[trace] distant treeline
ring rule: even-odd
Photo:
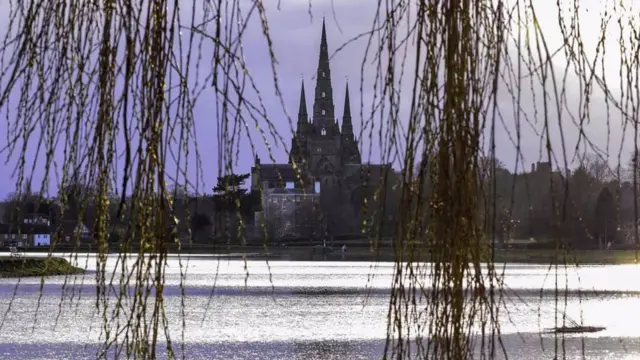
[[[633,182],[633,174],[638,172],[635,160],[625,168],[612,171],[606,160],[594,154],[585,154],[576,168],[562,171],[555,169],[547,162],[540,162],[531,167],[530,171],[515,174],[510,172],[500,161],[485,159],[482,184],[483,209],[486,232],[498,241],[535,239],[538,243],[559,240],[563,246],[571,248],[588,249],[614,247],[632,247],[635,243],[634,231],[637,221],[637,215],[634,209],[638,191]]]
[[[258,194],[248,192],[243,186],[249,174],[221,176],[212,193],[196,195],[190,193],[181,186],[175,186],[168,189],[167,198],[171,200],[166,214],[167,232],[172,232],[183,241],[189,239],[203,243],[212,242],[217,238],[224,237],[235,231],[229,221],[232,217],[237,225],[237,217],[249,220],[260,204]],[[11,194],[3,201],[0,222],[17,226],[27,221],[49,220],[52,233],[66,223],[78,224],[82,223],[93,231],[96,225],[98,192],[95,188],[78,183],[65,186],[55,197],[49,198],[27,190]],[[135,216],[131,211],[131,197],[121,197],[113,193],[109,198],[108,230],[110,242],[119,242]]]
[[[631,246],[635,245],[635,227],[638,219],[634,209],[638,192],[633,183],[634,172],[640,174],[636,162],[632,161],[626,169],[612,171],[605,160],[593,154],[584,156],[578,166],[568,171],[558,171],[546,162],[536,163],[529,172],[513,173],[500,161],[487,158],[479,159],[480,218],[488,239],[503,243],[519,240],[542,242],[559,240],[566,246],[583,249]],[[261,209],[260,194],[247,190],[245,184],[250,174],[233,174],[220,177],[211,194],[193,195],[180,186],[169,189],[171,203],[166,215],[169,230],[182,240],[191,239],[197,243],[213,243],[238,240],[240,231],[245,231],[253,225],[254,213]],[[67,185],[55,198],[48,198],[26,191],[9,196],[3,203],[2,223],[19,224],[27,217],[42,216],[50,218],[52,227],[66,221],[80,220],[93,230],[96,217],[96,190],[79,184]],[[371,223],[371,217],[351,215],[337,208],[332,215],[338,221],[350,221],[363,222],[368,219],[370,230],[383,229],[385,237],[392,235],[400,204],[402,185],[390,184],[386,189],[369,189],[362,197],[368,204],[360,211],[374,214],[381,205],[379,198],[385,201],[384,216],[374,216],[376,223],[383,219],[385,223],[381,228]],[[109,223],[110,241],[119,241],[134,214],[129,213],[129,198],[112,195],[109,200]],[[429,181],[427,176],[423,184],[422,196],[429,197]],[[415,181],[410,184],[400,181],[405,186],[416,186]]]

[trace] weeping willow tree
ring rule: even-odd
[[[402,158],[402,195],[394,242],[396,262],[388,319],[386,358],[464,359],[479,355],[491,359],[501,351],[499,312],[502,294],[501,277],[493,264],[492,232],[485,229],[486,217],[495,217],[495,209],[481,201],[481,190],[495,194],[495,165],[481,166],[478,159],[487,152],[495,159],[497,126],[511,122],[516,169],[522,164],[521,135],[526,122],[541,124],[543,131],[537,134],[544,145],[546,160],[566,170],[570,161],[564,136],[562,116],[572,120],[580,131],[590,120],[589,98],[595,90],[603,93],[607,110],[622,118],[621,127],[632,126],[637,142],[637,96],[631,89],[637,85],[637,42],[624,37],[635,30],[629,10],[612,1],[603,17],[595,51],[583,49],[578,2],[540,5],[538,1],[378,1],[371,32],[364,34],[370,44],[362,62],[372,61],[378,68],[371,115],[391,124],[382,131],[361,131],[361,136],[379,137],[384,159]],[[221,175],[230,173],[240,150],[239,137],[267,143],[267,137],[283,141],[262,103],[243,96],[246,89],[257,87],[243,59],[243,37],[247,23],[259,23],[274,65],[275,57],[265,9],[261,1],[93,1],[56,1],[34,0],[9,3],[8,30],[2,45],[0,108],[7,112],[7,154],[18,160],[17,189],[27,182],[36,165],[44,163],[45,175],[41,187],[45,192],[53,173],[63,174],[57,183],[61,190],[77,183],[93,187],[94,231],[98,243],[96,308],[100,311],[105,351],[98,355],[106,358],[109,350],[128,358],[156,358],[161,336],[171,357],[176,353],[168,332],[162,295],[168,244],[176,239],[171,231],[173,195],[166,184],[183,179],[184,185],[198,187],[199,177],[186,181],[187,167],[200,165],[186,162],[196,149],[193,108],[204,88],[213,88],[217,110],[217,166]],[[620,34],[620,94],[611,92],[604,73],[605,33],[615,15]],[[118,260],[119,275],[111,275],[106,268],[110,224],[128,214],[122,241],[139,243],[138,257],[120,253]],[[575,72],[580,99],[578,115],[563,115],[567,107],[565,82],[553,58],[564,54],[564,72]],[[539,7],[558,7],[561,45],[553,49],[539,23]],[[566,200],[551,191],[555,224],[564,218]],[[523,92],[528,89],[533,93],[533,120],[524,109]],[[399,93],[404,71],[410,73],[411,93]],[[115,302],[109,299],[107,288],[115,282],[123,290]],[[400,109],[400,97],[411,100],[408,117]],[[276,94],[281,97],[276,68],[271,65]],[[398,49],[411,42],[413,59]],[[212,57],[203,59],[203,46],[212,49]],[[576,147],[588,141],[581,130]],[[27,162],[33,152],[44,158]],[[175,173],[168,171],[168,163],[177,164]],[[63,207],[69,199],[60,190]],[[555,293],[559,312],[561,294]],[[131,296],[123,289],[134,286]],[[505,109],[513,113],[507,121]]]

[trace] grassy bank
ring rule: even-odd
[[[557,253],[553,250],[496,250],[494,258],[495,262],[517,263],[560,264],[623,264],[636,264],[636,250],[572,250],[565,253],[561,252]]]
[[[613,265],[620,264],[636,264],[636,252],[632,250],[595,250],[573,251],[556,254],[555,250],[495,250],[493,260],[497,263],[519,263],[542,264],[574,264],[582,265],[609,264]],[[242,253],[251,254],[253,258],[267,257],[273,259],[308,261],[325,260],[330,261],[334,260],[355,261],[395,261],[396,257],[392,248],[381,248],[378,253],[374,253],[367,247],[350,247],[345,254],[340,252],[324,254],[309,247],[270,248],[266,250],[259,247],[239,247],[219,248],[208,253],[225,254],[237,254]],[[420,255],[414,254],[414,261],[431,261],[429,252],[425,250]],[[486,256],[484,260],[489,261],[490,257]],[[193,254],[199,251],[188,251]],[[405,261],[410,259],[405,256]]]
[[[556,255],[555,250],[539,250],[519,249],[517,250],[495,250],[493,260],[497,263],[520,263],[543,264],[565,263],[570,264],[636,264],[636,252],[632,250],[589,250],[561,252]],[[207,253],[226,254],[235,254],[242,253],[253,254],[253,257],[267,256],[274,259],[309,261],[320,260],[371,261],[395,261],[396,259],[393,248],[388,247],[382,248],[376,253],[372,252],[369,247],[348,247],[346,254],[341,252],[322,254],[318,248],[314,252],[312,247],[288,247],[284,248],[274,247],[265,250],[261,247],[244,247],[237,246],[233,247],[212,249]],[[419,254],[414,254],[413,261],[431,261],[429,251],[425,250]],[[187,253],[198,253],[197,248],[185,249]],[[484,260],[489,261],[490,257],[486,256]],[[409,260],[406,254],[404,260]]]
[[[67,275],[84,273],[82,269],[75,267],[66,259],[54,257],[39,258],[27,257],[22,258],[0,257],[0,277],[4,278],[9,277],[44,276]]]
[[[296,246],[280,247],[273,245],[266,248],[262,245],[212,245],[194,244],[190,246],[182,246],[180,250],[173,244],[168,247],[168,252],[174,254],[180,253],[184,255],[193,254],[210,254],[227,255],[231,258],[242,258],[242,254],[248,254],[249,258],[255,259],[266,258],[276,260],[312,261],[333,260],[356,261],[395,261],[395,256],[393,248],[387,246],[379,249],[378,253],[373,253],[367,243],[360,246],[347,245],[347,252],[322,253],[321,249],[311,246]],[[570,251],[565,254],[560,253],[556,256],[555,250],[512,249],[514,250],[494,250],[494,261],[498,263],[523,263],[552,264],[556,262],[561,263],[576,264],[636,264],[636,252],[632,250],[576,250]],[[52,251],[61,252],[93,253],[96,249],[85,245],[79,248],[63,247],[58,246]],[[430,260],[428,251],[424,250],[415,260],[426,261]],[[49,248],[28,249],[27,252],[38,251],[48,252]],[[111,254],[119,254],[119,249],[115,246],[110,249]],[[129,251],[134,253],[138,250],[133,246]],[[485,261],[489,261],[489,256],[486,256]]]
[[[273,259],[308,261],[325,260],[330,261],[334,260],[355,261],[395,261],[396,259],[393,248],[388,247],[382,248],[376,253],[372,252],[369,247],[349,247],[346,253],[337,252],[324,254],[318,249],[314,250],[310,247],[271,247],[266,250],[262,247],[256,246],[252,247],[233,246],[229,247],[209,247],[207,252],[204,248],[191,248],[183,249],[183,253],[196,254],[200,253],[237,254],[232,256],[237,258],[239,254],[250,254],[252,258],[267,257]],[[579,264],[585,265],[592,264],[636,264],[636,252],[632,250],[594,250],[570,251],[565,254],[561,253],[556,254],[555,250],[524,250],[495,250],[493,260],[497,263],[513,263],[552,264],[556,263]],[[414,253],[413,261],[430,261],[430,253],[426,250],[418,255]],[[486,256],[484,260],[489,261],[490,257]],[[406,254],[404,260],[408,259]]]

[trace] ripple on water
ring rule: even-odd
[[[386,318],[393,264],[382,264],[374,269],[364,263],[331,263],[271,262],[268,268],[263,261],[248,261],[249,281],[242,261],[219,261],[200,257],[183,264],[188,270],[186,285],[184,338],[189,359],[354,359],[379,358],[386,332]],[[63,277],[47,278],[40,299],[40,279],[22,279],[9,312],[7,310],[17,279],[0,279],[0,316],[4,316],[4,324],[0,336],[0,358],[43,359],[73,359],[94,358],[100,338],[100,317],[95,308],[95,283],[93,275],[75,279],[75,284],[62,291]],[[567,315],[576,320],[583,318],[585,324],[608,327],[603,333],[587,335],[586,342],[588,359],[623,359],[630,354],[640,355],[633,337],[640,336],[640,321],[638,283],[622,281],[639,271],[634,267],[598,266],[566,271],[570,290],[567,294]],[[509,286],[505,293],[505,306],[501,313],[501,329],[506,339],[512,359],[530,359],[549,358],[548,353],[541,353],[538,331],[554,325],[555,296],[549,292],[540,300],[539,287],[553,288],[556,279],[546,276],[547,266],[507,266],[505,281]],[[180,268],[177,260],[172,259],[167,270],[165,303],[172,339],[180,339],[182,330]],[[578,355],[581,340],[573,336],[568,342],[568,350]],[[563,309],[565,300],[561,291],[558,306]],[[549,336],[545,336],[546,349],[553,345]],[[115,259],[109,259],[109,266],[115,266]],[[209,303],[214,282],[217,286]],[[592,290],[585,295],[579,288]],[[34,326],[35,312],[38,307],[37,321]],[[524,343],[517,333],[523,333]]]

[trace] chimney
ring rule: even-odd
[[[531,171],[532,173],[535,172],[535,163],[532,163],[531,166]]]

